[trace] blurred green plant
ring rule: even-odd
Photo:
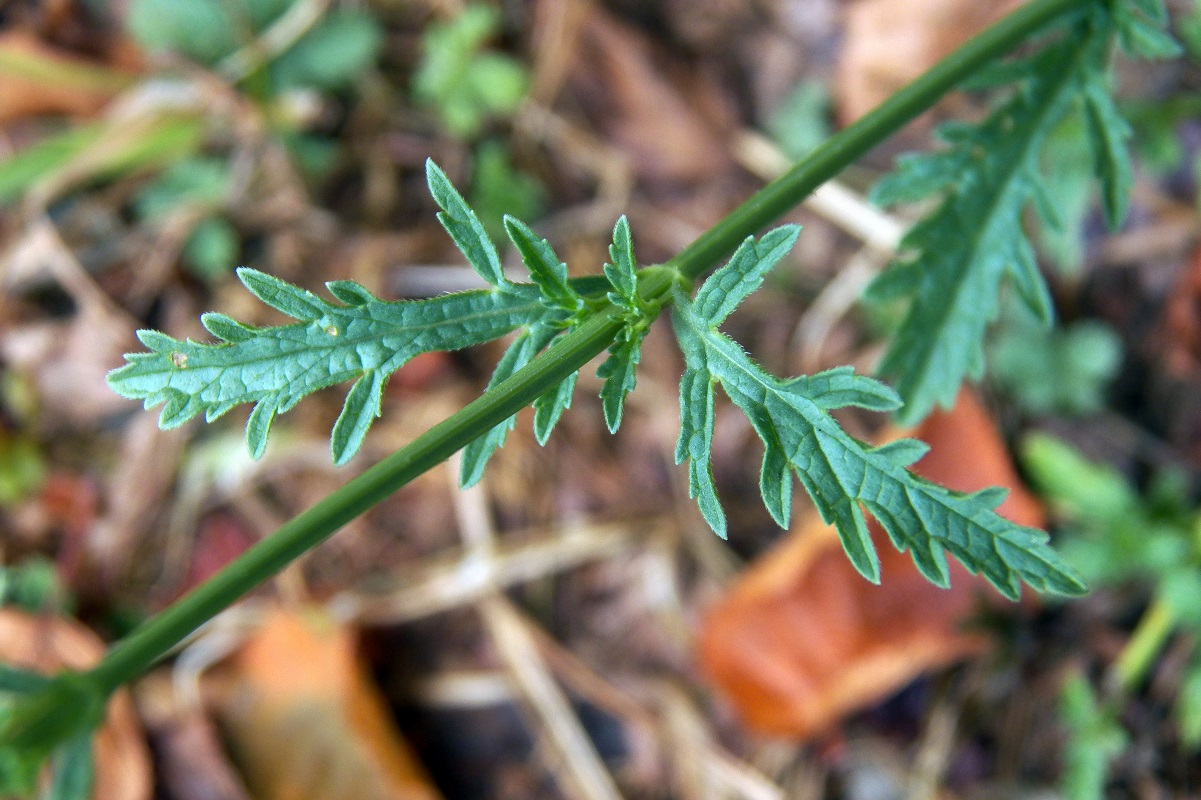
[[[330,92],[346,89],[364,70],[374,63],[382,47],[383,31],[374,17],[363,10],[336,10],[319,17],[312,16],[312,4],[301,0],[133,0],[128,10],[127,26],[137,41],[149,52],[177,54],[245,80],[250,91],[262,100],[296,88]],[[248,55],[246,59],[232,59],[240,50]]]
[[[12,607],[31,614],[53,614],[70,613],[75,602],[60,579],[53,563],[41,558],[32,558],[17,565],[0,566],[0,607]],[[50,779],[41,796],[47,800],[86,800],[91,796],[93,763],[91,735],[77,735],[56,750],[51,761]],[[46,687],[52,679],[31,671],[0,664],[0,725],[4,722],[13,702],[22,695]],[[7,751],[0,749],[0,791],[15,791],[32,792],[38,784],[39,772]]]
[[[1047,257],[1060,274],[1070,276],[1078,275],[1084,262],[1085,248],[1084,228],[1089,214],[1095,207],[1094,158],[1089,146],[1086,125],[1081,115],[1072,115],[1060,122],[1048,135],[1040,161],[1046,179],[1043,185],[1049,204],[1056,210],[1053,218],[1035,215],[1035,237],[1040,253]]]
[[[131,0],[125,21],[135,40],[150,53],[191,60],[221,75],[258,107],[270,133],[286,149],[303,174],[313,178],[331,165],[333,142],[306,132],[307,118],[294,109],[314,106],[310,96],[345,91],[378,58],[384,34],[377,20],[366,11],[337,9],[322,14],[323,6],[303,0]],[[172,218],[190,224],[181,255],[184,266],[206,280],[228,274],[240,251],[239,234],[226,214],[231,170],[226,158],[202,154],[220,120],[211,119],[205,106],[167,102],[143,104],[140,112],[112,114],[56,133],[0,162],[0,203],[11,203],[22,197],[44,204],[75,188],[132,175],[154,175],[135,197],[134,214],[142,221],[157,226]],[[186,98],[188,91],[169,77],[170,61],[138,84],[129,78],[121,87],[150,92],[155,82],[166,80],[164,92]],[[116,80],[105,67],[87,67],[112,83]]]
[[[16,435],[0,430],[0,507],[13,505],[25,499],[37,491],[45,480],[46,470],[44,457],[36,441],[25,435]]]
[[[506,214],[521,219],[536,219],[541,215],[545,206],[545,191],[537,179],[514,167],[507,147],[501,140],[486,140],[476,148],[472,178],[471,203],[490,237],[503,242],[506,236],[503,219]]]
[[[767,118],[765,128],[768,135],[790,159],[798,159],[808,154],[828,138],[831,132],[830,112],[831,102],[829,91],[824,84],[818,81],[808,80],[796,84]]]
[[[1083,415],[1100,411],[1105,405],[1105,389],[1117,372],[1122,359],[1122,343],[1116,332],[1103,322],[1092,320],[1077,321],[1066,326],[1047,328],[1020,309],[1010,309],[991,333],[986,349],[988,376],[1029,415],[1040,416],[1050,414]]]
[[[528,70],[510,56],[485,50],[485,44],[499,33],[501,16],[498,10],[488,5],[472,3],[465,6],[453,18],[427,26],[423,39],[423,57],[412,79],[413,93],[418,102],[433,109],[450,132],[463,139],[475,139],[490,119],[509,115],[516,111],[525,97],[529,83]]]
[[[1193,0],[1192,6],[1185,11],[1178,19],[1176,25],[1176,30],[1178,37],[1191,57],[1195,59],[1201,59],[1201,0]]]
[[[30,613],[71,613],[75,602],[62,582],[53,562],[43,558],[33,557],[16,565],[0,566],[0,606],[12,606]]]
[[[1112,760],[1124,752],[1129,744],[1129,736],[1119,723],[1111,708],[1101,703],[1088,680],[1083,674],[1073,673],[1067,678],[1061,691],[1058,706],[1059,719],[1069,734],[1064,748],[1063,767],[1060,785],[1064,800],[1093,800],[1104,797],[1105,786]]]
[[[0,508],[16,504],[30,497],[40,489],[46,478],[47,470],[42,450],[33,433],[38,404],[34,389],[22,375],[12,370],[0,370]],[[0,603],[3,603],[3,591],[0,589]]]
[[[108,120],[86,123],[52,135],[0,161],[0,204],[12,203],[24,196],[46,202],[74,187],[156,169],[196,152],[204,141],[205,123],[199,116],[185,113],[166,112],[133,119]]]
[[[240,250],[239,236],[228,217],[221,213],[230,191],[231,171],[228,162],[222,159],[194,157],[182,160],[171,165],[140,191],[134,201],[135,212],[143,221],[160,223],[183,217],[192,227],[183,245],[181,256],[184,265],[202,279],[214,279],[231,272]]]
[[[1090,461],[1069,445],[1046,435],[1029,436],[1022,449],[1022,460],[1034,484],[1050,502],[1065,528],[1058,544],[1065,558],[1092,586],[1129,589],[1146,587],[1150,599],[1129,640],[1105,675],[1105,702],[1084,698],[1091,690],[1081,676],[1065,684],[1061,717],[1070,734],[1069,753],[1086,753],[1101,738],[1108,742],[1103,751],[1116,756],[1122,749],[1114,745],[1123,739],[1113,734],[1123,702],[1144,683],[1167,641],[1178,634],[1201,635],[1201,513],[1189,500],[1186,475],[1171,471],[1158,473],[1142,495],[1114,468]],[[1181,747],[1193,753],[1201,746],[1201,649],[1195,646],[1183,674],[1174,713]],[[1064,776],[1063,793],[1072,800],[1091,800],[1102,797],[1111,758],[1094,756],[1076,758]]]

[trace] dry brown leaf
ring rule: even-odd
[[[1154,424],[1179,452],[1194,464],[1201,464],[1201,248],[1186,265],[1168,293],[1161,317],[1152,336],[1140,346],[1135,342],[1130,343],[1152,364],[1146,401],[1155,418]]]
[[[0,35],[0,123],[29,116],[45,114],[90,115],[99,111],[118,93],[133,82],[135,75],[73,56],[38,40],[35,36],[23,31],[10,31]]]
[[[73,620],[45,615],[35,616],[10,608],[0,608],[0,663],[48,674],[68,668],[82,671],[95,665],[105,653],[105,646],[95,634]],[[120,689],[109,702],[104,722],[93,741],[95,764],[95,783],[92,795],[97,800],[150,800],[152,787],[150,757],[128,691]]]
[[[232,659],[220,716],[254,796],[270,800],[379,799],[436,800],[440,797],[390,719],[385,700],[372,685],[356,653],[354,632],[318,612],[303,614],[280,610],[270,612],[253,636]]]
[[[134,687],[134,698],[156,755],[157,786],[162,796],[184,800],[249,800],[249,795],[223,746],[216,726],[201,704],[193,702],[179,690],[168,668],[155,671],[139,680]]]
[[[836,80],[839,115],[844,124],[854,121],[924,72],[961,44],[1020,5],[1022,0],[868,0],[861,0],[851,5],[847,13],[846,40],[838,65]]]
[[[952,588],[938,589],[919,574],[908,555],[899,553],[874,521],[870,527],[881,558],[882,585],[876,586],[861,578],[844,555],[836,532],[811,510],[796,525],[784,542],[752,566],[708,614],[698,636],[697,652],[701,668],[751,728],[764,733],[806,738],[827,730],[843,716],[886,697],[924,671],[948,664],[985,648],[986,639],[963,630],[983,596],[1004,602],[985,582],[951,561]],[[974,395],[965,391],[951,412],[936,412],[911,434],[933,446],[931,452],[916,465],[915,472],[957,490],[969,491],[995,485],[1011,489],[999,512],[1024,525],[1041,526],[1046,522],[1042,506],[1021,484],[995,425]],[[908,432],[894,432],[890,440]]]
[[[1201,371],[1201,249],[1198,249],[1170,293],[1164,311],[1163,330],[1160,338],[1164,347],[1167,368],[1172,375],[1182,377]]]
[[[639,175],[654,181],[693,181],[709,179],[723,172],[731,162],[721,130],[734,128],[734,113],[717,85],[700,73],[686,76],[668,75],[655,59],[652,43],[647,37],[597,9],[581,33],[579,54],[570,79],[576,94],[602,130],[630,155]]]
[[[0,338],[0,357],[11,367],[28,374],[37,390],[42,418],[50,424],[85,428],[94,427],[109,415],[128,410],[129,404],[109,389],[104,381],[108,371],[121,363],[122,355],[136,343],[131,332],[136,325],[89,277],[52,222],[44,218],[32,221],[0,256],[0,300],[10,293],[16,296],[53,286],[62,291],[75,306],[74,314],[61,319],[41,318],[10,326]]]

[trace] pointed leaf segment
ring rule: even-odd
[[[692,300],[677,290],[672,320],[687,366],[681,382],[681,430],[676,453],[677,462],[689,461],[690,491],[713,530],[725,536],[726,520],[715,491],[710,462],[714,417],[714,390],[717,383],[745,414],[765,446],[760,490],[768,510],[781,526],[789,524],[791,473],[795,472],[825,520],[834,525],[853,564],[868,579],[879,582],[879,562],[864,520],[864,508],[882,524],[896,547],[910,552],[920,571],[937,586],[949,585],[945,550],[974,572],[980,572],[1006,596],[1017,599],[1023,582],[1041,591],[1078,595],[1085,587],[1068,565],[1048,546],[1046,533],[1010,522],[993,511],[1004,497],[1004,490],[990,489],[968,495],[956,493],[916,477],[907,468],[927,451],[923,443],[906,439],[873,449],[848,435],[829,414],[829,410],[852,405],[885,412],[899,407],[901,399],[886,385],[854,373],[847,367],[789,380],[776,379],[757,366],[741,347],[716,329],[732,309],[762,282],[763,276],[791,247],[800,229],[789,225],[766,234],[761,240],[747,239],[728,263],[709,278]]]
[[[515,373],[546,347],[553,346],[558,336],[597,312],[598,305],[577,293],[568,279],[567,268],[547,243],[519,221],[507,216],[504,226],[541,293],[541,300],[551,315],[529,328],[512,343],[498,364],[488,386],[492,388]],[[597,374],[604,380],[601,396],[608,428],[615,432],[619,424],[625,395],[635,387],[634,368],[639,361],[640,345],[646,329],[660,308],[648,306],[638,298],[637,287],[638,282],[628,223],[624,215],[616,224],[610,253],[614,263],[605,265],[605,274],[610,290],[606,297],[615,307],[624,325]],[[480,480],[487,462],[504,441],[515,425],[514,417],[498,425],[464,449],[460,478],[461,486],[472,486]],[[545,444],[564,411],[569,408],[578,372],[573,374],[535,401],[534,431],[539,444]]]
[[[613,288],[608,297],[618,310],[625,324],[609,350],[609,356],[598,370],[597,376],[604,380],[601,396],[605,421],[610,432],[616,432],[621,422],[626,397],[636,386],[635,369],[641,359],[641,345],[650,323],[658,314],[659,308],[648,307],[640,298],[638,292],[638,281],[628,222],[623,215],[616,224],[610,249],[610,261],[605,264],[604,272]]]
[[[1055,210],[1045,194],[1040,158],[1049,134],[1069,115],[1084,114],[1089,147],[1093,150],[1106,220],[1112,228],[1122,224],[1132,178],[1126,143],[1131,131],[1118,112],[1109,89],[1108,65],[1115,36],[1135,55],[1159,56],[1171,52],[1172,40],[1161,30],[1166,19],[1158,0],[1096,4],[1063,36],[1051,40],[1025,60],[993,70],[992,79],[1015,81],[1010,98],[977,127],[958,123],[939,129],[949,148],[936,154],[901,157],[895,172],[876,186],[872,198],[884,205],[945,193],[940,207],[908,232],[901,249],[917,255],[883,273],[869,289],[868,298],[880,301],[912,296],[912,303],[881,364],[881,373],[894,379],[905,404],[898,419],[909,424],[925,417],[937,405],[950,406],[963,379],[979,379],[984,368],[982,342],[988,324],[997,316],[1000,283],[1009,278],[1018,296],[1036,317],[1050,325],[1053,314],[1051,300],[1023,225],[1023,213],[1031,202],[1048,225],[1057,225]]]
[[[184,342],[150,329],[137,332],[149,352],[126,354],[127,364],[109,374],[108,384],[121,395],[143,400],[147,408],[163,404],[158,423],[164,428],[176,427],[201,413],[211,422],[240,404],[254,404],[246,426],[247,447],[256,459],[263,454],[274,420],[312,392],[339,383],[354,381],[330,436],[334,462],[344,464],[359,450],[372,423],[379,416],[387,377],[419,353],[461,349],[521,331],[497,367],[490,386],[513,374],[564,332],[577,325],[604,302],[605,289],[612,288],[624,298],[636,283],[628,226],[623,218],[617,225],[626,252],[620,284],[581,294],[588,282],[569,280],[566,266],[547,243],[522,222],[506,217],[505,228],[531,274],[532,284],[511,282],[503,273],[498,252],[476,216],[436,164],[426,164],[430,191],[441,208],[438,218],[464,256],[491,288],[411,301],[383,301],[352,281],[327,282],[332,301],[257,270],[238,269],[239,280],[262,302],[299,321],[290,325],[257,328],[217,313],[204,314],[201,321],[219,343]],[[535,433],[543,444],[571,401],[576,375],[572,375],[535,402]],[[462,473],[465,486],[478,481],[487,460],[513,426],[512,419],[488,432],[467,449]],[[625,366],[617,378],[624,389],[617,400],[609,378],[604,393],[606,417],[615,429],[610,410],[633,385],[633,364],[637,363],[637,345],[648,321],[631,316],[630,325],[640,326],[637,334],[623,335]]]

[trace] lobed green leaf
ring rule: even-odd
[[[546,302],[553,307],[572,315],[583,309],[583,299],[569,283],[567,266],[557,255],[546,240],[538,236],[524,223],[506,214],[503,221],[506,232],[521,256],[530,273],[532,281],[539,287]]]
[[[681,432],[676,451],[677,462],[689,459],[690,490],[713,529],[724,536],[727,527],[713,483],[709,452],[712,443],[714,387],[718,384],[747,417],[765,445],[761,489],[768,510],[780,525],[788,524],[789,472],[796,472],[824,520],[835,525],[851,562],[868,580],[879,581],[879,562],[865,522],[864,508],[879,521],[897,548],[910,553],[921,573],[940,587],[950,581],[945,555],[947,551],[973,572],[980,572],[1007,597],[1018,598],[1022,582],[1042,591],[1078,595],[1085,587],[1069,566],[1048,546],[1046,533],[1010,522],[993,511],[1006,494],[995,488],[967,495],[953,492],[917,477],[906,469],[926,452],[925,444],[907,439],[872,449],[847,434],[827,412],[849,404],[884,410],[897,407],[898,396],[882,384],[844,369],[783,381],[766,373],[734,342],[717,330],[714,319],[721,319],[727,304],[710,300],[702,307],[698,298],[710,298],[708,281],[697,293],[698,303],[676,289],[673,325],[687,364],[681,383]],[[739,263],[750,274],[763,274],[762,264],[751,261],[748,247]],[[764,258],[779,260],[773,249],[764,249]],[[717,286],[734,287],[734,282],[724,277]]]
[[[636,387],[636,368],[641,358],[641,344],[646,330],[631,331],[627,329],[609,349],[609,356],[597,370],[597,377],[604,381],[600,394],[606,425],[611,433],[615,433],[620,425],[623,413],[625,397]]]
[[[1109,91],[1099,80],[1089,80],[1084,90],[1083,98],[1090,141],[1094,150],[1095,170],[1102,187],[1102,207],[1107,225],[1112,230],[1119,228],[1125,219],[1128,199],[1133,182],[1132,170],[1127,150],[1127,141],[1132,135],[1132,129],[1121,116]]]
[[[727,264],[715,271],[696,294],[693,304],[697,314],[714,326],[721,324],[743,300],[761,286],[766,274],[791,250],[799,235],[800,225],[786,225],[771,231],[757,241],[749,236],[737,249]]]
[[[609,248],[610,261],[604,265],[604,274],[613,289],[606,295],[621,311],[625,326],[609,349],[609,355],[595,374],[604,381],[600,394],[606,424],[611,433],[615,433],[622,419],[625,397],[636,387],[636,368],[641,359],[641,345],[652,317],[643,306],[638,294],[638,275],[628,220],[623,214],[617,221],[614,227],[612,243]]]
[[[604,274],[614,289],[609,295],[609,299],[618,306],[631,312],[637,308],[637,286],[636,263],[632,247],[632,242],[628,220],[623,214],[614,226],[613,243],[609,246],[610,261],[604,265]]]
[[[874,195],[886,201],[913,200],[932,192],[946,192],[941,206],[907,233],[901,248],[917,255],[885,272],[868,288],[868,299],[883,300],[912,296],[911,305],[881,364],[881,374],[893,378],[905,405],[897,417],[908,424],[921,419],[937,405],[950,406],[963,379],[979,379],[984,367],[982,344],[987,325],[997,317],[1000,285],[1008,279],[1031,312],[1046,325],[1053,318],[1052,303],[1023,223],[1024,210],[1032,202],[1044,218],[1054,223],[1059,217],[1044,185],[1039,158],[1054,129],[1073,114],[1085,114],[1105,200],[1106,217],[1113,226],[1121,223],[1131,179],[1125,143],[1130,133],[1109,96],[1107,66],[1115,30],[1112,16],[1097,7],[1066,34],[1025,59],[1014,93],[978,126],[959,126],[943,134],[952,143],[948,150],[929,156],[902,158],[894,175],[884,180]]]
[[[147,408],[163,403],[159,425],[172,428],[203,412],[210,421],[239,404],[256,404],[247,426],[247,447],[256,458],[262,455],[273,420],[314,391],[345,381],[356,380],[334,430],[332,449],[336,463],[345,463],[358,449],[367,430],[379,411],[383,385],[388,376],[417,354],[439,350],[453,350],[489,341],[520,327],[536,324],[551,314],[541,301],[536,287],[512,285],[507,292],[472,291],[423,300],[394,302],[380,301],[364,289],[341,282],[333,290],[356,305],[339,305],[261,272],[242,268],[238,273],[244,284],[264,302],[300,320],[297,324],[259,328],[245,326],[217,313],[204,316],[206,328],[225,341],[214,344],[180,341],[156,331],[139,331],[139,338],[151,352],[126,355],[127,365],[108,374],[109,385],[122,396],[145,400]]]
[[[426,162],[427,179],[432,196],[441,208],[437,218],[475,271],[489,284],[500,289],[507,289],[512,285],[504,275],[500,259],[495,247],[479,219],[442,171],[431,159]]]
[[[561,382],[552,390],[535,400],[533,407],[535,412],[534,423],[535,438],[539,445],[545,445],[563,413],[570,407],[578,375],[578,371]]]

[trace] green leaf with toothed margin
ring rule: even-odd
[[[489,285],[505,290],[512,285],[504,276],[499,256],[483,225],[475,214],[439,167],[431,160],[426,161],[427,179],[431,195],[442,210],[436,215],[439,221],[473,268]]]
[[[609,356],[598,369],[596,375],[604,381],[600,394],[606,425],[611,433],[615,433],[619,428],[623,414],[625,398],[636,386],[636,368],[641,358],[641,346],[646,330],[633,331],[624,330],[616,342],[609,349]]]
[[[506,292],[488,290],[465,292],[422,300],[387,302],[341,282],[336,290],[346,304],[328,301],[267,274],[242,268],[237,273],[245,285],[265,303],[300,320],[295,324],[252,329],[217,313],[205,316],[206,327],[224,341],[213,344],[177,340],[159,332],[143,331],[138,336],[151,352],[126,355],[129,363],[109,374],[108,384],[121,395],[145,400],[148,406],[165,403],[159,424],[174,427],[203,412],[211,419],[242,403],[256,404],[247,427],[247,448],[257,457],[262,455],[273,420],[312,392],[341,382],[356,381],[335,427],[332,448],[335,461],[343,464],[356,452],[379,407],[384,380],[414,356],[424,352],[454,350],[496,339],[519,327],[533,325],[553,314],[541,301],[535,286],[513,284]]]
[[[610,300],[625,311],[634,311],[637,306],[637,283],[636,262],[633,252],[631,235],[628,220],[623,214],[616,223],[613,234],[613,241],[609,248],[610,260],[604,266],[604,274],[614,288],[609,295]]]
[[[1041,162],[1052,133],[1065,121],[1082,115],[1102,191],[1104,215],[1111,228],[1121,225],[1132,180],[1126,144],[1130,131],[1113,102],[1109,70],[1114,40],[1166,21],[1158,0],[1140,0],[1137,8],[1126,1],[1092,6],[1061,36],[1046,39],[1041,48],[1015,62],[1022,68],[997,71],[1014,83],[1009,94],[979,126],[957,123],[940,131],[950,147],[930,155],[901,157],[896,170],[872,192],[877,202],[911,201],[941,192],[944,201],[905,236],[901,249],[914,255],[885,271],[868,289],[867,298],[881,300],[912,297],[911,305],[882,362],[880,373],[893,380],[905,403],[897,418],[906,423],[917,422],[937,406],[950,407],[964,379],[980,379],[984,365],[982,345],[987,327],[997,317],[1000,286],[1008,279],[1023,303],[1045,325],[1053,320],[1052,302],[1023,222],[1026,209],[1032,205],[1051,224],[1058,215],[1047,195]]]
[[[540,288],[545,302],[552,307],[570,314],[578,313],[584,306],[583,299],[569,283],[567,266],[557,255],[546,240],[539,237],[524,223],[510,216],[505,216],[503,221],[507,234],[520,254],[534,284]]]
[[[552,432],[562,415],[571,405],[574,389],[578,376],[578,371],[570,376],[553,389],[540,397],[534,403],[534,429],[536,441],[543,446],[547,443]]]
[[[714,390],[717,384],[745,414],[765,446],[761,489],[767,509],[782,526],[788,522],[791,471],[795,473],[813,500],[823,519],[836,527],[851,562],[868,580],[879,581],[879,561],[865,522],[864,509],[879,521],[897,548],[910,553],[918,569],[934,584],[948,586],[947,551],[972,571],[981,573],[1007,597],[1017,599],[1022,582],[1044,592],[1079,595],[1085,588],[1078,575],[1048,546],[1046,533],[1012,523],[994,512],[1006,492],[993,488],[971,494],[956,493],[915,476],[907,468],[927,451],[924,444],[906,439],[873,448],[849,436],[828,413],[832,409],[854,404],[882,411],[896,409],[901,399],[886,386],[844,368],[790,380],[776,379],[754,363],[742,348],[716,329],[731,307],[725,300],[726,292],[742,292],[756,280],[743,281],[736,274],[761,276],[766,270],[756,258],[780,260],[774,243],[786,240],[774,230],[757,243],[751,239],[698,290],[695,302],[677,288],[672,322],[687,364],[681,386],[682,421],[676,461],[689,460],[690,490],[713,529],[724,536],[726,527],[708,461],[713,434]]]
[[[641,345],[649,326],[650,316],[639,300],[637,267],[633,249],[628,219],[623,215],[615,224],[612,243],[609,248],[610,261],[604,265],[604,273],[614,289],[607,296],[621,311],[626,325],[608,350],[609,356],[598,369],[596,376],[604,381],[600,394],[606,425],[612,434],[619,428],[623,413],[625,397],[636,387],[636,368],[641,359]]]

